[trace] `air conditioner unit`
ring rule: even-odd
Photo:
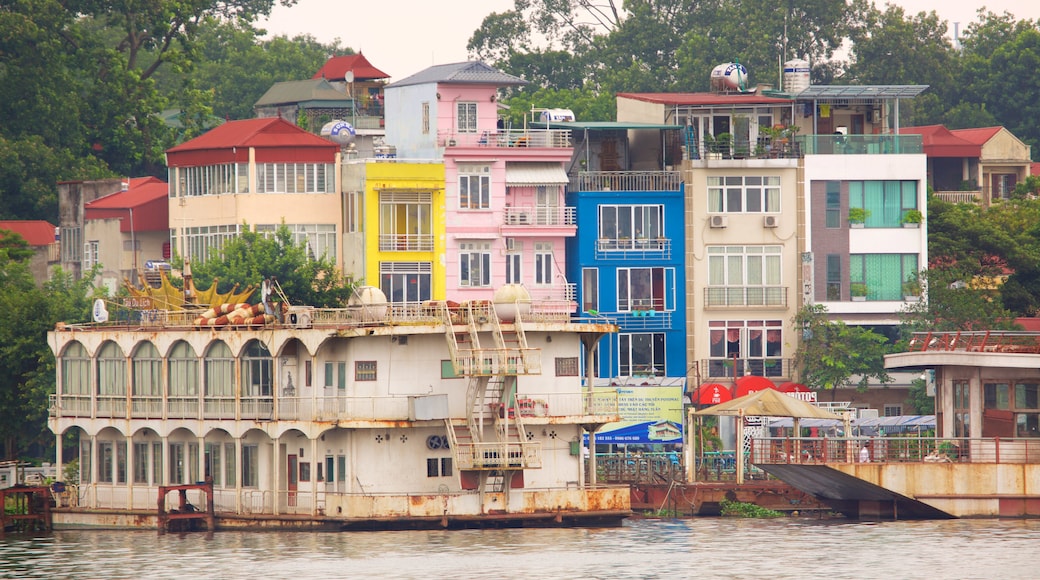
[[[290,327],[301,329],[311,328],[312,324],[312,312],[308,309],[306,310],[291,310],[288,314],[288,323]]]
[[[776,228],[779,224],[779,220],[778,216],[772,215],[766,215],[763,219],[763,227],[768,228]]]
[[[709,223],[711,228],[726,228],[728,224],[728,216],[722,215],[714,215],[710,217]]]

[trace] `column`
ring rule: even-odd
[[[319,461],[318,450],[318,437],[310,438],[310,444],[311,469],[310,471],[311,475],[310,480],[312,487],[312,515],[318,515],[318,493],[319,483],[317,480],[317,461]]]
[[[272,444],[272,468],[271,487],[273,495],[272,508],[272,512],[275,516],[280,514],[279,465],[281,457],[280,448],[280,438],[274,438]]]
[[[90,507],[97,508],[97,495],[96,488],[99,475],[99,467],[98,444],[96,435],[90,435],[91,455],[91,462],[90,487],[91,491],[89,501]]]

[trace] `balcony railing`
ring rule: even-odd
[[[805,155],[831,154],[840,155],[848,155],[923,154],[923,148],[922,135],[889,135],[806,135],[794,137]]]
[[[956,332],[917,332],[913,334],[907,350],[911,352],[920,351],[954,351],[1031,354],[1040,354],[1040,333],[1017,331],[988,331],[966,332],[958,331]]]
[[[936,198],[948,203],[964,203],[976,205],[980,203],[982,199],[982,190],[968,191],[957,191],[935,191],[933,194]]]
[[[472,133],[448,132],[438,132],[438,145],[448,148],[461,147],[520,148],[571,148],[571,130],[547,129],[527,129],[525,130],[512,130],[484,131]]]
[[[599,238],[596,243],[596,259],[616,258],[621,259],[657,259],[666,260],[671,258],[672,246],[671,239],[667,238]]]
[[[505,207],[505,225],[512,226],[553,226],[576,225],[575,208],[566,207],[531,206],[533,207]]]
[[[579,174],[578,185],[579,191],[585,192],[608,191],[633,191],[642,192],[665,191],[679,191],[682,187],[682,179],[681,172],[675,171],[584,171]]]
[[[707,377],[711,379],[730,380],[747,375],[761,376],[771,378],[788,378],[792,376],[792,360],[778,357],[742,359],[722,358],[699,360],[699,370],[701,377]]]
[[[1040,438],[984,438],[891,437],[857,438],[765,438],[752,440],[751,463],[768,464],[782,463],[807,464],[834,463],[944,463],[1013,464],[1040,463]]]
[[[727,287],[715,286],[704,288],[704,299],[705,307],[776,307],[783,308],[787,306],[787,286],[749,286]]]
[[[379,234],[379,247],[380,251],[424,251],[429,252],[434,250],[434,238],[432,235],[420,234]]]

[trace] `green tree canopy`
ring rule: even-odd
[[[842,322],[830,320],[826,307],[822,305],[810,305],[801,309],[794,319],[795,327],[802,330],[802,337],[794,360],[801,382],[812,389],[828,390],[855,386],[865,390],[872,379],[883,384],[891,381],[884,367],[884,355],[890,352],[887,338],[868,329],[856,326],[848,326]],[[852,382],[854,375],[859,380]]]

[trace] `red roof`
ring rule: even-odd
[[[56,242],[56,227],[45,220],[0,220],[0,230],[6,230],[18,233],[21,237],[25,239],[30,246],[45,246]]]
[[[1035,332],[1040,331],[1040,318],[1030,317],[1021,317],[1015,319],[1015,322],[1023,327],[1024,331]]]
[[[372,65],[360,52],[360,54],[331,57],[312,78],[325,78],[332,81],[343,81],[347,71],[354,71],[354,80],[372,80],[389,78],[390,76]]]
[[[1035,162],[1030,164],[1030,176],[1040,176],[1040,162]]]
[[[922,136],[924,153],[929,157],[946,158],[977,158],[981,156],[981,145],[962,138],[942,125],[931,125],[915,127],[903,127],[899,129],[899,134],[917,134]]]
[[[249,161],[249,149],[256,150],[255,162],[333,162],[340,146],[332,141],[311,133],[279,117],[268,117],[227,122],[198,137],[167,150],[167,163],[169,167],[214,165],[224,163],[245,163]]]
[[[617,96],[634,100],[667,105],[712,105],[739,106],[755,104],[768,104],[791,105],[792,101],[788,99],[762,96],[754,93],[737,93],[731,94],[709,93],[618,93]]]
[[[161,231],[169,228],[168,183],[152,176],[142,178],[131,178],[127,190],[108,195],[90,202],[84,205],[84,220],[116,218],[122,220],[120,227],[121,232],[130,232],[132,224],[134,232],[151,231]]]
[[[981,146],[985,144],[1003,128],[999,126],[994,127],[964,129],[952,130],[953,134],[965,140]]]

